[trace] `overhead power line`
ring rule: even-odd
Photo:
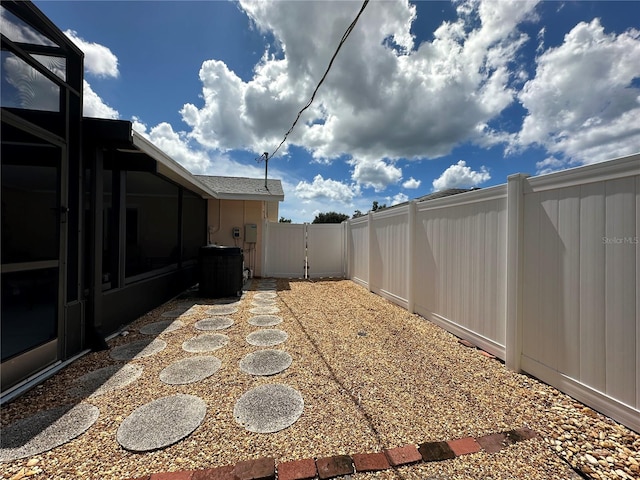
[[[355,18],[346,30],[341,39],[322,77],[315,88],[308,103],[299,111],[291,127],[285,134],[283,139],[276,149],[268,156],[266,152],[262,155],[268,159],[273,157],[286,141],[288,136],[294,129],[303,112],[312,104],[318,90],[324,81],[328,74],[338,53],[358,21],[361,15],[369,2],[369,0],[364,0],[364,1],[360,10]]]

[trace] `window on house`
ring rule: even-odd
[[[126,251],[125,276],[130,277],[162,268],[177,264],[179,256],[178,243],[178,234],[179,230],[178,219],[179,190],[177,186],[151,173],[128,171],[126,175]]]

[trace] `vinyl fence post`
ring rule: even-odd
[[[368,274],[367,283],[369,291],[373,293],[372,278],[372,260],[374,239],[373,220],[373,214],[370,210],[367,215],[368,217],[368,261]]]
[[[408,243],[407,247],[408,251],[407,258],[407,309],[410,314],[415,312],[415,261],[415,246],[416,212],[416,200],[409,202],[408,215]]]
[[[522,303],[523,295],[523,257],[524,235],[524,183],[529,175],[520,173],[508,176],[507,193],[507,236],[506,289],[506,330],[505,353],[507,368],[516,372],[521,372],[523,307]]]

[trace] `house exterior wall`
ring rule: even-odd
[[[266,219],[271,222],[278,222],[278,202],[272,202],[241,200],[210,199],[208,203],[208,214],[207,218],[208,234],[208,243],[213,244],[239,247],[243,250],[245,267],[250,268],[256,277],[262,276],[263,221]],[[255,224],[257,228],[257,240],[256,244],[247,242],[245,236],[245,226],[249,224]],[[233,234],[234,227],[240,228],[240,238],[234,238]]]

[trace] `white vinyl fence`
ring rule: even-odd
[[[265,236],[263,258],[263,275],[267,277],[302,278],[345,277],[345,232],[346,224],[297,224],[265,222],[264,230]]]
[[[497,355],[510,369],[528,372],[633,429],[640,432],[640,302],[637,297],[640,284],[640,154],[538,177],[519,174],[510,176],[507,184],[448,197],[396,207],[346,222],[347,276],[353,281]]]

